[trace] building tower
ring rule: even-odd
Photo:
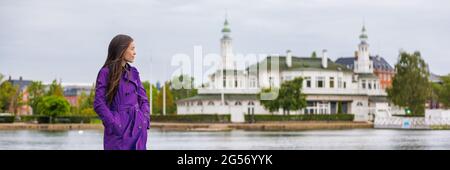
[[[367,42],[368,37],[367,35],[365,26],[363,25],[361,34],[359,37],[361,42],[360,43],[358,46],[358,49],[355,62],[354,65],[354,72],[357,73],[373,73],[373,69],[372,62],[369,57],[369,45]]]
[[[227,18],[225,18],[224,26],[222,30],[223,37],[221,39],[221,51],[222,65],[222,69],[232,69],[234,64],[233,63],[232,40],[230,36],[231,31]]]

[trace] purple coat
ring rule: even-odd
[[[147,135],[147,131],[150,127],[149,104],[145,90],[142,85],[137,69],[127,64],[128,65],[127,69],[131,72],[131,77],[127,74],[122,74],[122,75],[117,92],[111,104],[109,106],[106,99],[107,86],[109,70],[107,67],[102,68],[98,74],[94,105],[94,109],[102,121],[105,128],[104,131],[104,150],[146,150]]]

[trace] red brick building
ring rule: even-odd
[[[377,55],[378,56],[370,56],[370,60],[372,61],[374,70],[374,74],[380,79],[380,85],[382,89],[386,89],[392,85],[392,81],[395,74],[395,70],[384,58]],[[357,57],[341,57],[336,60],[336,63],[341,64],[345,66],[350,69],[353,69],[355,60],[357,60]]]

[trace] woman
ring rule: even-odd
[[[104,131],[104,150],[146,150],[147,130],[150,124],[149,108],[149,104],[145,90],[142,85],[140,80],[139,73],[136,68],[127,64],[133,62],[136,54],[134,41],[130,36],[121,34],[114,37],[109,44],[106,62],[100,70],[96,81],[95,94],[94,109],[101,119],[105,128]]]

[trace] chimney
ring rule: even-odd
[[[323,68],[327,68],[328,64],[328,56],[327,51],[325,48],[322,52],[322,66]]]
[[[287,50],[286,52],[287,54],[286,59],[286,63],[288,67],[291,67],[292,65],[292,54],[291,50]]]

